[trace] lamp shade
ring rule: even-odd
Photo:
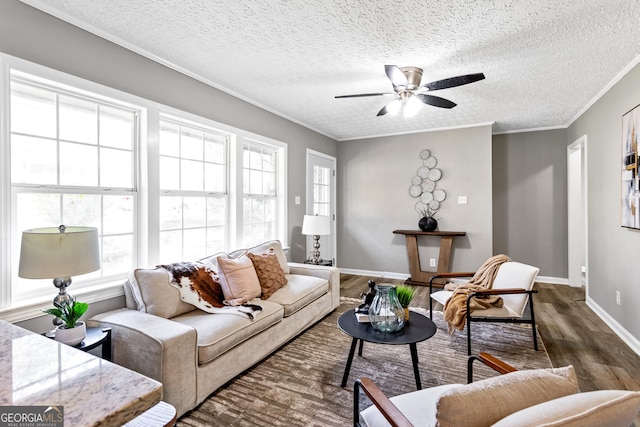
[[[61,226],[27,230],[23,231],[18,275],[23,278],[38,279],[64,278],[88,273],[100,269],[100,257],[97,227],[69,227]]]
[[[330,220],[329,216],[308,215],[304,215],[302,230],[302,234],[307,235],[327,235],[331,234]]]

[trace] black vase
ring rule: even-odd
[[[431,232],[435,231],[438,225],[437,221],[432,217],[422,217],[419,221],[418,225],[419,225],[420,230],[424,231],[425,232]]]

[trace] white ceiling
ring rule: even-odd
[[[21,0],[26,3],[176,69],[234,95],[337,140],[491,123],[495,133],[566,126],[640,58],[640,0],[623,0],[247,0]],[[423,83],[463,74],[484,72],[486,80],[433,93],[459,104],[450,110],[425,105],[414,118],[375,115],[392,98],[386,97],[334,99],[335,95],[388,91],[392,89],[383,69],[385,64],[423,67]]]

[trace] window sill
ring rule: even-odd
[[[46,299],[39,298],[33,300],[23,301],[17,304],[0,310],[0,319],[10,323],[14,323],[32,319],[45,315],[42,310],[52,307],[52,301],[55,295],[55,289],[52,289],[51,297]],[[93,303],[117,297],[124,295],[122,280],[89,287],[75,291],[71,294],[82,302]]]

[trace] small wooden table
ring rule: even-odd
[[[393,233],[405,235],[411,277],[405,281],[409,285],[428,286],[430,278],[437,274],[450,271],[451,250],[454,237],[461,236],[465,236],[467,232],[447,231],[424,232],[419,230],[394,230]],[[436,271],[425,271],[421,269],[421,266],[417,240],[418,236],[429,236],[440,237],[440,248],[438,262]]]

